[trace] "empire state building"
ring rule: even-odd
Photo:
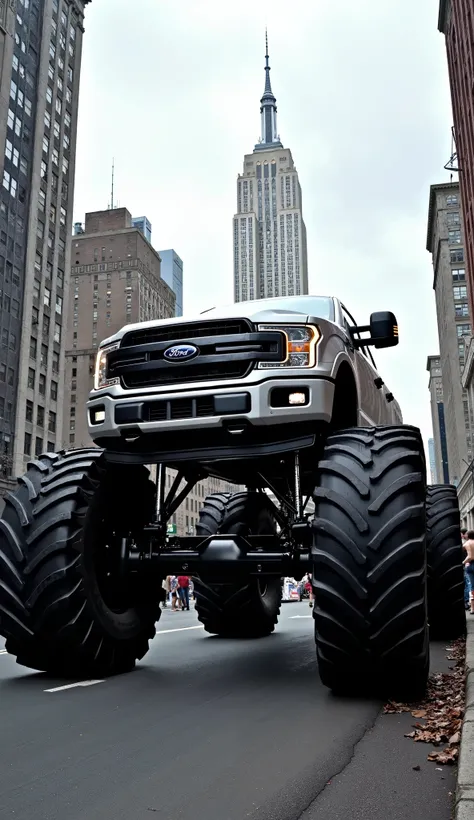
[[[247,300],[304,294],[308,294],[307,255],[306,230],[302,214],[302,194],[297,172],[290,150],[283,147],[277,129],[277,111],[276,100],[271,87],[268,42],[266,38],[265,73],[265,85],[261,103],[261,138],[252,153],[245,155],[242,174],[237,177],[237,211],[233,221],[234,265],[234,302]]]

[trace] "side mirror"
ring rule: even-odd
[[[370,343],[377,348],[396,346],[399,341],[397,320],[395,316],[392,312],[386,311],[372,313],[370,319]]]
[[[353,336],[353,343],[356,348],[365,347],[372,344],[375,348],[382,348],[396,346],[399,342],[397,321],[395,316],[391,311],[371,313],[370,324],[366,326],[356,326],[351,328],[351,332]],[[371,336],[363,338],[354,338],[354,334],[359,334],[365,332],[369,332]]]

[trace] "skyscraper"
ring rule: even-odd
[[[3,0],[0,4],[0,141],[0,308],[0,470],[5,482],[24,470],[24,462],[36,453],[57,448],[62,426],[62,402],[64,371],[64,307],[68,298],[78,102],[84,11],[90,0],[18,0],[17,4]]]
[[[150,222],[146,216],[136,217],[132,218],[132,225],[140,230],[147,240],[147,241],[151,243],[152,226]]]
[[[160,256],[145,239],[141,230],[135,226],[128,210],[124,208],[116,208],[105,211],[86,213],[84,228],[73,237],[73,246],[70,293],[68,303],[68,321],[66,345],[66,382],[63,397],[64,409],[63,447],[91,446],[85,408],[89,393],[93,386],[94,364],[99,343],[128,323],[173,317],[175,308],[175,295],[160,276]]]
[[[161,275],[163,279],[175,293],[176,297],[175,317],[183,316],[183,262],[176,252],[171,248],[166,250],[160,250],[159,254],[161,258]]]
[[[433,438],[428,439],[428,449],[430,472],[430,480],[432,485],[437,484],[436,456],[435,449],[435,443]]]
[[[433,268],[433,286],[435,294],[442,380],[444,397],[444,407],[450,478],[451,483],[458,483],[465,470],[465,461],[470,461],[473,453],[472,429],[473,425],[472,410],[469,406],[469,398],[461,383],[461,373],[465,363],[467,342],[472,333],[472,318],[470,313],[466,283],[465,247],[463,223],[461,217],[459,183],[452,182],[430,186],[430,193],[427,238],[427,250],[432,254]]]
[[[243,172],[237,179],[237,212],[233,221],[234,271],[234,300],[238,302],[243,300],[308,293],[307,253],[306,230],[302,214],[302,194],[297,172],[290,150],[283,147],[277,129],[277,112],[276,99],[271,88],[268,43],[266,38],[264,94],[261,99],[261,137],[253,152],[244,156]]]
[[[440,357],[438,356],[429,356],[427,362],[427,369],[429,373],[429,384],[435,459],[436,472],[437,482],[446,484],[449,484],[449,469],[444,406],[443,384]]]

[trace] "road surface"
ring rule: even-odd
[[[132,674],[64,689],[64,682],[19,667],[0,644],[0,820],[152,820],[320,820],[449,820],[455,771],[436,767],[425,760],[430,747],[403,738],[411,723],[409,715],[380,716],[380,702],[336,699],[320,684],[315,663],[310,612],[307,603],[283,604],[279,628],[273,636],[253,642],[225,640],[209,636],[200,628],[194,612],[164,612],[151,651]],[[444,646],[435,647],[435,669],[446,668]]]

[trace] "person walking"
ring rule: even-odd
[[[471,584],[467,569],[464,565],[464,598],[465,608],[467,611],[470,607],[470,600]],[[461,538],[464,558],[466,554],[465,543],[467,539],[467,532],[468,532],[466,528],[461,528]]]
[[[313,606],[313,597],[312,578],[312,574],[308,572],[307,577],[307,578],[305,582],[305,588],[309,595],[309,607],[312,608]]]
[[[164,591],[163,609],[167,608],[167,602],[168,602],[171,589],[170,583],[171,581],[171,576],[168,575],[163,581],[162,583],[162,587]]]
[[[470,614],[474,616],[474,541],[474,530],[468,530],[466,540],[464,543],[467,555],[463,562],[470,582]]]
[[[190,610],[189,599],[189,576],[178,576],[178,592],[182,608],[183,609]]]
[[[178,609],[177,605],[178,601],[178,580],[177,576],[170,576],[170,580],[171,598],[172,604],[171,611],[177,611]]]

